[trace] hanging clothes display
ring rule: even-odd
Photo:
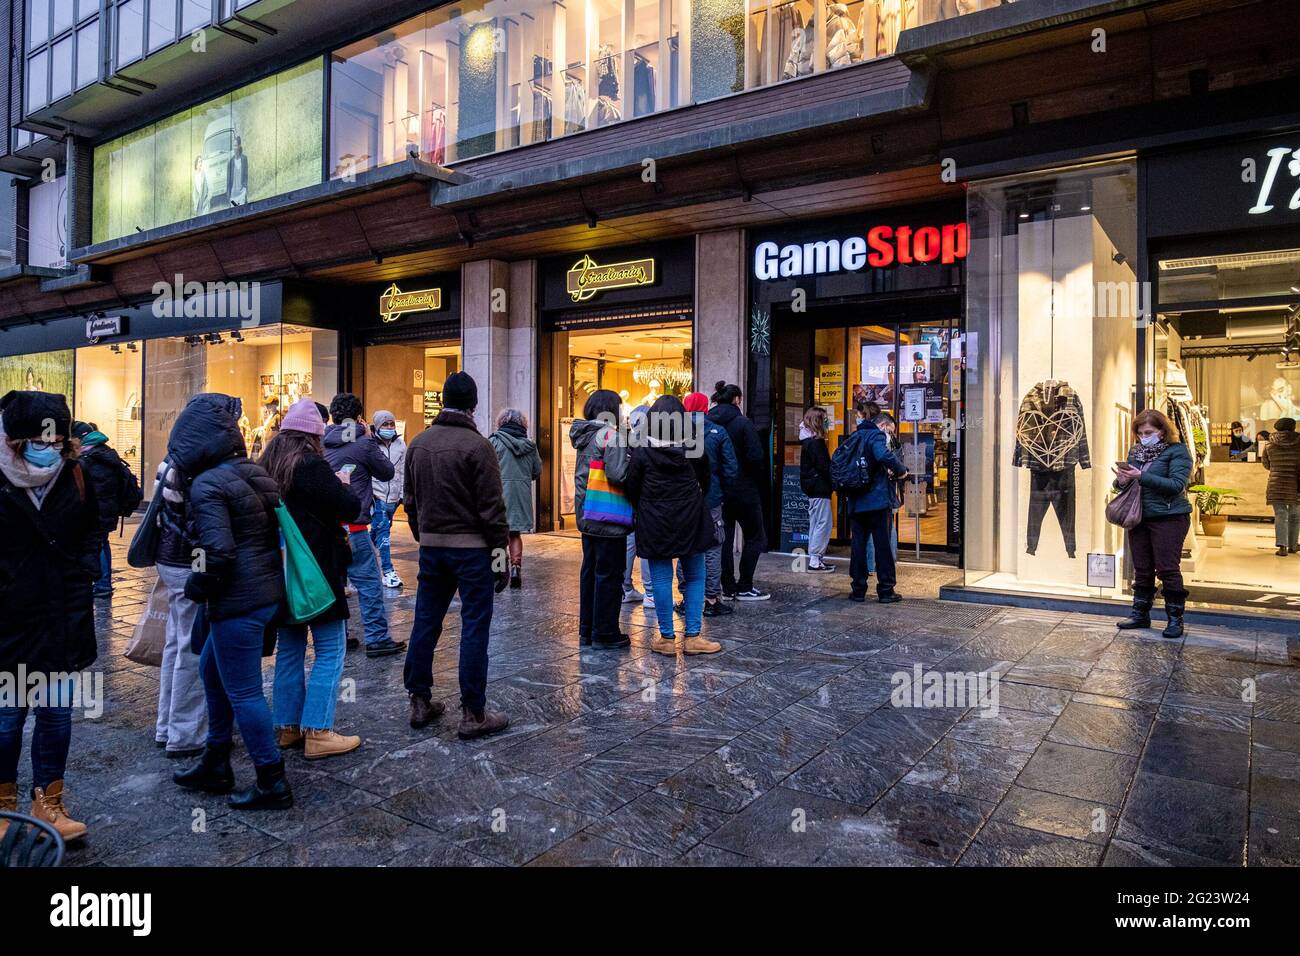
[[[531,129],[529,142],[534,143],[544,142],[550,138],[552,110],[550,90],[533,84],[532,89],[533,99]]]
[[[864,18],[867,13],[865,8],[869,6],[873,8],[875,23],[875,56],[891,55],[894,51],[901,27],[901,21],[903,17],[902,0],[864,0]]]
[[[786,59],[783,71],[783,79],[789,79],[810,74],[812,70],[812,61],[814,46],[814,23],[809,23],[805,28],[793,28],[790,39],[790,51]]]
[[[442,165],[445,160],[445,127],[446,123],[445,110],[435,104],[431,109],[424,111],[422,119],[421,144],[421,155],[424,160],[433,164]]]
[[[639,55],[635,55],[633,86],[633,116],[640,116],[655,112],[655,101],[656,73],[655,69],[646,59]]]
[[[598,97],[588,118],[588,128],[597,128],[621,121],[621,112],[616,101],[610,97],[602,95]]]
[[[1030,491],[1027,521],[1026,553],[1034,554],[1038,547],[1042,522],[1049,507],[1057,514],[1068,556],[1074,559],[1076,549],[1075,526],[1075,468],[1091,468],[1083,405],[1076,391],[1067,382],[1049,379],[1034,385],[1022,399],[1017,420],[1013,465],[1030,469]]]
[[[791,56],[796,44],[802,45],[805,25],[802,13],[796,4],[788,3],[778,8],[775,27],[772,34],[777,45],[775,61],[783,66],[781,79],[789,79],[797,74],[797,55],[792,65]]]
[[[564,80],[564,103],[565,133],[572,133],[583,129],[587,111],[588,98],[585,84],[579,79],[566,73]]]
[[[829,6],[826,30],[827,46],[827,68],[836,68],[860,61],[862,54],[858,30],[849,16],[847,6],[841,3],[834,3]]]
[[[605,43],[600,45],[596,64],[597,82],[597,93],[599,97],[607,97],[613,100],[618,100],[620,89],[618,75],[619,64],[611,44]]]
[[[1210,431],[1208,409],[1195,403],[1185,368],[1177,360],[1171,359],[1166,362],[1165,376],[1166,414],[1174,424],[1182,441],[1192,454],[1194,471],[1200,470],[1210,459]]]

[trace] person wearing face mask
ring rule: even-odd
[[[404,466],[407,446],[397,432],[395,417],[391,411],[381,410],[376,412],[373,419],[376,441],[383,455],[393,464],[394,473],[387,481],[376,476],[371,479],[374,501],[370,531],[370,535],[379,555],[383,586],[390,589],[403,587],[403,582],[394,569],[391,556],[391,531],[394,515],[402,500],[404,489]]]
[[[1229,455],[1235,457],[1243,457],[1249,452],[1255,449],[1255,444],[1245,436],[1243,424],[1238,421],[1233,421],[1231,427],[1231,440],[1229,444]]]
[[[89,667],[97,657],[91,582],[100,575],[99,509],[91,485],[78,460],[78,443],[71,438],[71,416],[64,396],[35,391],[10,391],[0,401],[0,587],[0,674],[26,673],[28,681],[19,684],[20,700],[0,700],[0,810],[14,812],[18,809],[17,778],[24,728],[29,710],[33,713],[31,814],[55,827],[66,841],[84,838],[88,827],[70,817],[65,808],[64,776],[72,733],[72,706],[76,692],[76,674]],[[37,674],[45,678],[42,690],[29,691]],[[0,838],[8,826],[0,821]]]
[[[1134,567],[1132,612],[1116,626],[1123,630],[1149,628],[1151,624],[1150,612],[1154,602],[1156,576],[1160,577],[1168,621],[1162,636],[1176,639],[1184,634],[1183,616],[1189,592],[1185,589],[1180,567],[1182,546],[1190,526],[1191,506],[1186,493],[1193,465],[1191,456],[1171,421],[1158,410],[1148,409],[1136,415],[1131,426],[1134,442],[1126,462],[1115,465],[1115,490],[1127,487],[1132,480],[1140,482],[1142,497],[1142,520],[1128,532],[1128,547]]]

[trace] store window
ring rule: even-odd
[[[1132,308],[1109,309],[1112,294],[1135,289],[1136,234],[1135,167],[1125,163],[973,185],[968,193],[971,242],[967,275],[966,412],[964,476],[966,581],[969,586],[1081,596],[1116,596],[1123,588],[1123,532],[1105,521],[1104,510],[1113,480],[1111,465],[1128,457],[1131,420],[1137,409],[1137,316]],[[1102,580],[1113,558],[1114,577]]]
[[[267,78],[97,147],[94,153],[93,240],[98,243],[289,192],[321,181],[323,72],[320,60],[314,60]]]
[[[337,332],[290,325],[271,326],[151,340],[146,345],[145,370],[144,464],[149,494],[157,466],[166,453],[167,441],[176,419],[190,398],[202,392],[219,392],[239,397],[244,407],[240,425],[249,454],[256,459],[279,425],[283,412],[301,397],[310,396],[326,405],[338,389]]]
[[[536,143],[681,105],[686,84],[682,38],[687,0],[578,0],[566,4],[550,0],[477,0],[424,13],[383,33],[335,52],[331,60],[331,174],[335,179],[414,156],[435,163],[449,163],[503,149]]]
[[[11,390],[35,390],[65,395],[71,408],[73,400],[74,351],[69,349],[56,351],[8,356],[0,356],[0,396]]]
[[[636,408],[648,408],[663,394],[681,397],[692,391],[694,378],[692,328],[690,322],[667,322],[662,326],[611,328],[554,332],[551,337],[551,381],[555,383],[555,441],[558,447],[551,449],[557,529],[576,532],[573,515],[576,454],[568,437],[573,420],[581,418],[587,398],[601,388],[619,393],[624,421]]]
[[[1215,239],[1167,244],[1155,254],[1158,307],[1145,358],[1149,405],[1168,414],[1194,453],[1193,500],[1196,507],[1184,563],[1185,577],[1197,600],[1266,608],[1300,592],[1300,582],[1286,508],[1275,507],[1281,485],[1271,469],[1294,459],[1300,440],[1277,427],[1280,420],[1300,417],[1300,248],[1262,248],[1257,236],[1254,249],[1239,249]]]
[[[142,476],[143,453],[143,349],[138,341],[80,348],[76,350],[76,390],[73,412],[78,420],[90,423],[108,437],[110,444],[130,467],[139,480]]]
[[[370,345],[364,349],[364,361],[362,398],[367,420],[373,421],[377,411],[390,411],[396,420],[398,432],[408,444],[433,421],[443,408],[443,387],[448,376],[461,369],[461,354],[459,343],[450,341],[431,341],[414,343]]]

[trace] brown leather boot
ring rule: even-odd
[[[473,739],[497,733],[505,729],[509,723],[509,719],[504,714],[489,711],[485,709],[481,718],[474,715],[467,707],[463,707],[461,719],[458,726],[458,737],[463,740]]]
[[[304,743],[304,736],[299,727],[295,725],[289,725],[276,728],[277,743],[280,749],[288,749],[302,747]]]
[[[0,811],[16,813],[18,808],[16,783],[0,784]],[[0,839],[4,836],[9,826],[9,821],[0,818]]]
[[[704,638],[699,635],[685,637],[683,650],[686,655],[711,654],[721,652],[722,644]]]
[[[52,825],[56,829],[66,842],[76,840],[85,836],[87,832],[86,825],[69,817],[63,804],[64,790],[64,783],[62,779],[51,782],[47,789],[35,788],[32,804],[32,816]]]
[[[656,653],[664,654],[670,656],[676,656],[677,650],[675,640],[666,638],[662,636],[656,636],[652,641],[651,646],[651,650]]]
[[[361,745],[361,738],[357,736],[340,735],[332,730],[322,729],[306,729],[305,758],[311,760],[344,754],[356,749]]]
[[[409,723],[412,728],[419,729],[424,727],[434,720],[442,716],[445,711],[445,704],[440,701],[430,701],[411,693],[410,698],[410,714]]]

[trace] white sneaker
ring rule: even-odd
[[[742,601],[764,601],[770,599],[771,595],[770,592],[765,592],[754,587],[747,591],[738,592],[736,596],[737,600]]]
[[[344,592],[346,597],[352,597],[357,595],[357,589],[349,583],[345,584]]]
[[[643,601],[643,607],[652,609],[655,607],[655,603],[653,595],[649,593],[645,593]]]
[[[646,595],[635,589],[624,590],[623,594],[622,603],[637,603],[643,601]]]
[[[395,571],[391,571],[384,574],[382,580],[383,585],[388,588],[399,588],[403,586],[403,580],[397,575]]]

